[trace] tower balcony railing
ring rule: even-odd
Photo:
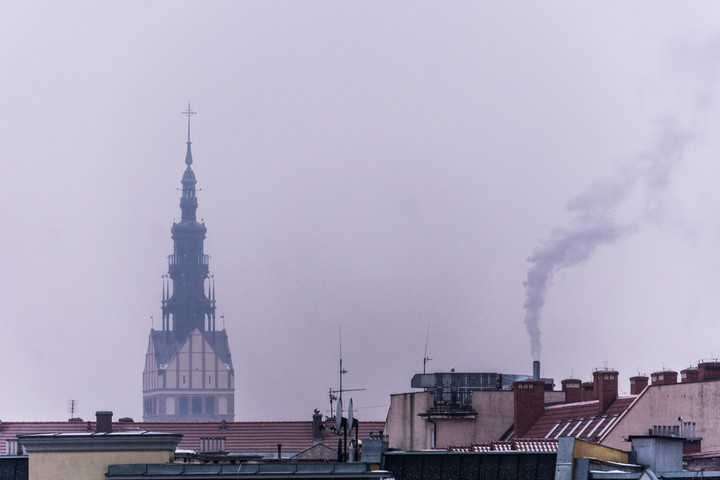
[[[209,266],[209,255],[203,254],[195,254],[197,255],[189,254],[182,255],[174,254],[168,255],[168,263],[169,267],[180,265],[198,265]]]

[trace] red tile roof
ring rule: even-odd
[[[544,412],[527,433],[526,437],[546,439],[556,439],[562,436],[570,436],[596,442],[614,426],[619,418],[631,407],[637,396],[617,397],[604,412],[600,413],[598,400],[557,405],[547,407]]]
[[[277,454],[277,445],[281,443],[283,455],[297,453],[313,445],[312,430],[312,421],[278,421],[276,422],[227,422],[224,431],[220,422],[197,423],[131,422],[113,422],[113,431],[147,431],[183,434],[183,438],[178,448],[200,451],[200,437],[225,437],[225,448],[228,452],[248,454]],[[94,432],[96,422],[1,422],[0,427],[0,454],[6,454],[6,440],[13,439],[22,434],[80,432]],[[378,433],[384,429],[384,421],[360,421],[358,439],[368,439],[371,432]],[[329,429],[335,422],[326,422],[326,428],[323,432],[323,443],[332,448],[336,448],[339,439],[344,437],[333,434]]]
[[[473,444],[465,446],[452,446],[448,448],[449,451],[458,452],[481,452],[504,451],[529,452],[543,452],[556,453],[558,448],[558,441],[555,439],[542,439],[523,438],[510,441],[499,441],[481,444]]]
[[[557,452],[558,448],[558,440],[542,439],[515,439],[515,448],[517,451],[530,452]]]

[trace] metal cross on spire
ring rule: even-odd
[[[188,103],[188,107],[185,111],[181,112],[181,114],[186,115],[188,120],[188,142],[186,143],[190,144],[191,143],[190,138],[190,117],[198,113],[196,112],[191,110],[190,105],[190,103]]]

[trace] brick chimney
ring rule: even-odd
[[[649,380],[648,376],[644,375],[639,375],[630,378],[630,391],[631,395],[638,395],[648,386]]]
[[[690,368],[683,369],[680,373],[681,377],[681,383],[695,383],[700,381],[700,373],[698,369],[690,367]]]
[[[699,381],[710,381],[720,379],[720,362],[714,361],[709,361],[707,362],[702,362],[698,364],[699,376]]]
[[[561,382],[562,386],[562,390],[565,394],[565,403],[571,403],[578,402],[582,401],[582,392],[581,388],[582,384],[581,380],[575,379],[566,379]]]
[[[597,394],[597,397],[599,401],[599,411],[604,412],[608,407],[618,396],[618,372],[613,370],[597,370],[593,372],[594,385],[594,389]]]
[[[525,435],[544,412],[544,390],[545,382],[540,380],[525,380],[513,382],[514,398],[514,423],[515,437],[518,438],[524,437]]]
[[[583,382],[581,385],[581,393],[582,401],[587,401],[596,400],[597,396],[595,391],[593,382]]]
[[[322,414],[316,408],[312,417],[312,425],[313,443],[321,443],[323,439],[323,434],[324,426],[322,420]]]
[[[677,372],[670,370],[665,370],[652,373],[651,376],[652,385],[669,385],[677,383]]]
[[[96,428],[95,433],[112,433],[112,421],[113,411],[96,411]]]

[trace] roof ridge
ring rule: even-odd
[[[576,402],[565,403],[547,406],[546,405],[545,410],[557,409],[565,407],[581,405],[589,405],[595,403],[599,403],[599,400],[595,399],[597,400],[590,400],[586,401]]]

